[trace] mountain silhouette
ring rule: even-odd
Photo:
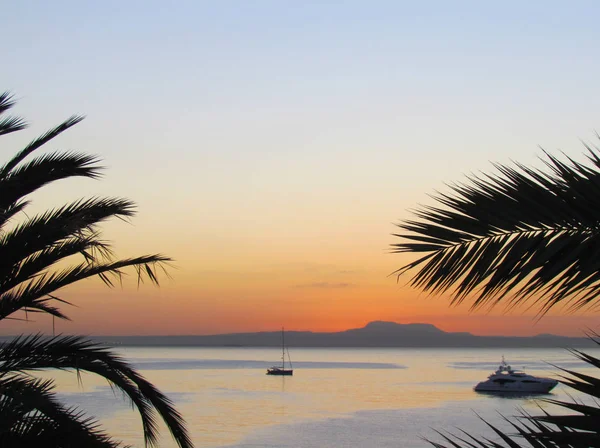
[[[540,347],[558,347],[563,348],[596,346],[589,338],[576,338],[545,334],[529,337],[507,336],[479,336],[466,332],[446,332],[431,324],[421,323],[401,324],[383,321],[373,321],[361,328],[333,332],[285,331],[285,339],[287,347],[446,347],[450,348],[497,347]],[[281,330],[269,332],[237,333],[209,335],[163,336],[111,336],[95,337],[94,339],[108,344],[134,346],[196,346],[215,347],[222,346],[245,347],[275,347],[281,345]]]

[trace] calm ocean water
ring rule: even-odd
[[[494,370],[504,354],[512,366],[536,375],[556,376],[556,369],[546,363],[596,374],[563,349],[320,349],[290,348],[294,371],[294,377],[265,376],[265,368],[279,361],[280,353],[277,348],[121,348],[116,350],[136,365],[144,375],[174,400],[186,419],[196,447],[246,448],[255,447],[427,447],[422,437],[441,440],[434,430],[457,432],[459,427],[473,433],[493,436],[477,415],[506,428],[498,414],[515,415],[519,407],[537,414],[539,407],[553,408],[530,397],[509,398],[480,395],[472,390],[473,386]],[[92,375],[83,375],[83,385],[79,385],[75,374],[67,372],[55,373],[62,399],[84,409],[99,418],[111,435],[136,447],[143,447],[139,417],[119,394],[115,395],[107,383]],[[549,397],[569,400],[573,392],[559,385]],[[163,430],[162,448],[176,446],[168,434]],[[587,350],[599,357],[600,351]]]

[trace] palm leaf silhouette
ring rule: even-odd
[[[435,197],[440,206],[423,206],[415,211],[416,220],[408,220],[397,225],[405,232],[394,234],[402,240],[392,245],[394,253],[415,253],[421,256],[394,272],[398,276],[410,271],[416,271],[411,281],[413,286],[432,293],[451,293],[453,304],[458,304],[473,295],[472,309],[495,305],[504,300],[510,308],[530,301],[543,314],[559,303],[568,304],[568,310],[577,310],[592,304],[600,289],[600,211],[597,206],[600,202],[600,159],[594,149],[588,147],[589,166],[570,160],[565,163],[547,153],[546,170],[534,170],[518,164],[513,167],[497,165],[498,174],[471,176],[466,183],[450,185],[451,194],[438,193]]]
[[[127,269],[134,270],[139,282],[145,279],[158,285],[159,273],[172,260],[160,253],[117,259],[110,244],[101,238],[100,225],[112,218],[128,220],[135,215],[135,203],[123,198],[86,198],[30,217],[22,213],[29,204],[28,196],[48,184],[72,177],[99,179],[102,170],[97,157],[75,152],[56,152],[35,156],[35,151],[81,121],[83,116],[73,116],[31,142],[0,168],[0,320],[14,318],[15,313],[45,313],[60,318],[69,319],[61,308],[70,304],[58,296],[62,288],[88,278],[97,277],[110,287],[119,282]],[[32,374],[43,369],[55,369],[91,372],[106,379],[113,388],[121,391],[138,411],[141,417],[146,445],[156,446],[158,441],[158,420],[164,421],[177,444],[182,448],[193,447],[182,417],[169,399],[120,357],[112,354],[108,348],[77,336],[47,338],[36,335],[19,337],[0,347],[0,447],[33,446],[64,447],[78,446],[116,447],[121,445],[101,431],[97,422],[78,409],[62,406],[56,398],[52,381],[36,379]],[[26,123],[20,118],[1,116],[14,105],[13,95],[0,93],[0,135],[24,129]]]
[[[537,308],[540,318],[552,308],[563,304],[567,312],[593,307],[600,291],[600,160],[598,148],[587,145],[587,164],[568,159],[564,162],[546,152],[545,169],[533,169],[517,163],[512,166],[496,164],[497,174],[472,176],[464,183],[450,185],[450,194],[435,194],[436,206],[422,206],[414,212],[416,218],[397,224],[403,231],[394,235],[402,240],[392,245],[394,253],[415,253],[418,257],[394,272],[398,277],[412,271],[411,285],[433,294],[450,293],[452,305],[472,299],[471,309],[495,306],[502,302],[510,308],[525,304]],[[600,447],[600,409],[596,400],[593,406],[582,403],[544,399],[570,413],[554,415],[544,411],[542,415],[534,416],[522,410],[517,420],[505,418],[515,432],[510,434],[486,422],[497,438],[476,437],[464,431],[459,434],[438,433],[443,442],[424,439],[437,448],[477,447],[482,448],[518,448],[524,443],[533,448]],[[558,367],[562,372],[561,383],[594,399],[600,399],[600,378]],[[577,350],[570,350],[573,355],[593,367],[600,368],[600,359]],[[598,334],[590,336],[598,342]]]

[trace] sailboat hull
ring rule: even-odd
[[[285,359],[286,349],[285,345],[284,330],[282,326],[281,336],[282,338],[282,352],[281,363],[282,361],[281,367],[277,366],[273,366],[267,369],[266,375],[287,376],[293,376],[293,371],[291,361],[289,357],[289,353],[288,351],[289,365],[289,369],[284,368],[286,367]]]
[[[284,369],[276,367],[268,368],[266,374],[269,375],[288,376],[292,376],[293,374],[293,370],[291,369]]]

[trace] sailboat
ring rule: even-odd
[[[286,369],[285,364],[285,355],[286,351],[284,337],[284,330],[282,327],[282,363],[281,367],[279,366],[273,366],[267,369],[266,375],[270,375],[291,376],[293,375],[293,370],[290,356],[288,350],[288,359],[289,367],[290,368]]]

